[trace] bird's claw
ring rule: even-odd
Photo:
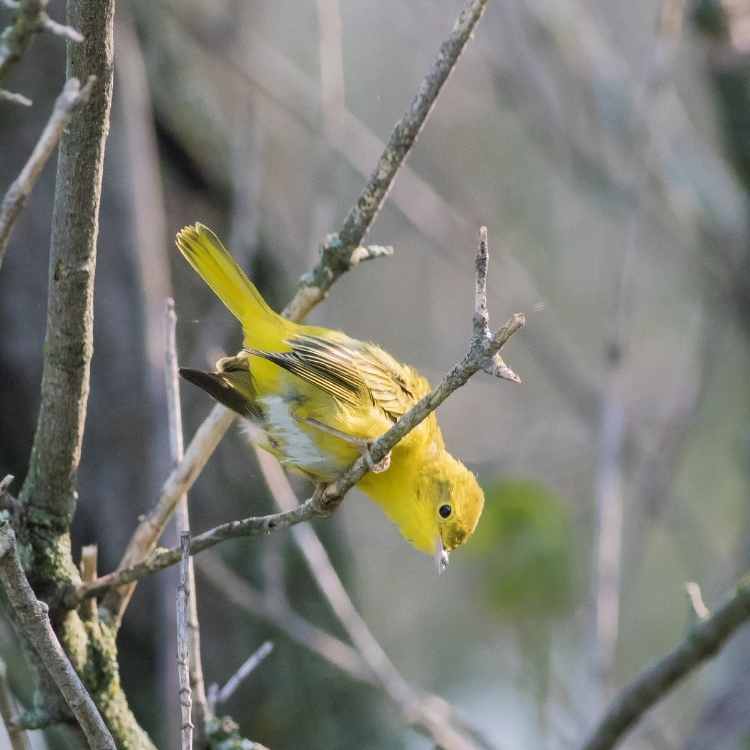
[[[369,470],[373,473],[383,473],[389,469],[391,462],[391,452],[387,453],[385,457],[378,462],[375,463],[370,452],[370,447],[369,443],[365,443],[362,447],[362,454],[368,466]]]

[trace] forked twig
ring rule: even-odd
[[[0,206],[0,269],[3,262],[14,224],[24,207],[45,165],[56,148],[64,130],[70,120],[81,105],[88,101],[95,78],[93,75],[82,89],[77,78],[70,78],[66,83],[61,94],[57,98],[51,116],[23,169],[6,193]]]
[[[9,2],[5,0],[5,5],[15,13],[13,21],[0,35],[0,81],[5,77],[12,65],[19,61],[28,48],[35,34],[42,32],[47,32],[76,43],[82,43],[83,37],[76,29],[59,23],[50,18],[46,11],[48,0],[18,0],[18,2]]]

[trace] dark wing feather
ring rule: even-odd
[[[378,347],[346,338],[330,340],[315,336],[302,335],[292,338],[287,342],[292,349],[287,352],[267,352],[250,350],[252,354],[264,357],[317,387],[344,403],[355,406],[361,403],[363,397],[368,398],[394,421],[404,414],[429,387],[426,382],[399,364]],[[417,394],[411,380],[418,381]]]
[[[181,376],[206,392],[220,403],[244,417],[259,420],[263,414],[252,396],[252,384],[249,374],[246,369],[244,376],[244,383],[235,382],[240,378],[239,373],[215,372],[207,372],[186,368],[180,368],[179,372]]]

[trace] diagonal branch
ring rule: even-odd
[[[747,576],[739,584],[734,594],[712,614],[694,625],[685,639],[663,658],[642,671],[629,686],[624,689],[610,706],[582,747],[582,750],[609,750],[614,747],[648,710],[661,700],[683,679],[705,661],[715,656],[738,629],[750,619],[750,580]]]
[[[213,695],[210,699],[210,703],[214,709],[217,705],[226,703],[241,685],[260,665],[270,654],[274,648],[274,644],[270,641],[265,641],[245,660],[235,674],[233,674],[223,687],[219,688],[218,685],[214,685],[215,691]]]
[[[116,750],[114,741],[96,706],[72,666],[51,626],[46,605],[37,599],[25,575],[17,554],[15,534],[6,519],[0,522],[0,583],[9,602],[14,621],[49,673],[81,727],[91,747],[97,750]]]
[[[347,216],[338,235],[328,235],[321,248],[321,258],[312,271],[301,278],[295,295],[284,311],[284,315],[295,322],[301,322],[312,309],[323,300],[327,292],[339,277],[363,260],[361,243],[371,226],[400,168],[412,147],[450,73],[455,66],[485,8],[487,0],[470,0],[460,14],[448,39],[442,44],[435,61],[406,112],[396,125],[375,169],[359,197]],[[137,564],[153,551],[178,500],[192,485],[236,416],[224,407],[217,404],[199,428],[186,450],[185,457],[169,476],[155,507],[137,527],[117,569],[122,570]],[[120,622],[127,604],[121,591],[113,588],[104,599],[103,606],[113,613],[116,622]],[[368,252],[366,257],[389,254],[379,249],[376,253]]]
[[[7,101],[26,107],[30,107],[33,103],[31,99],[17,92],[11,92],[0,88],[0,101]]]
[[[198,570],[232,605],[273,626],[299,645],[320,657],[352,680],[382,689],[381,681],[372,671],[359,652],[346,643],[311,624],[290,608],[284,597],[272,592],[256,590],[247,580],[236,573],[215,553],[209,552],[198,559]],[[411,725],[429,730],[428,720],[439,721],[445,724],[452,723],[471,737],[479,747],[491,750],[495,746],[474,727],[466,725],[464,721],[455,711],[452,706],[436,695],[411,688],[417,700],[404,719]]]
[[[295,297],[285,310],[285,315],[293,319],[303,319],[316,304],[325,298],[328,290],[341,274],[349,270],[352,254],[359,246],[377,215],[392,185],[397,172],[410,152],[443,86],[454,68],[485,8],[487,0],[470,0],[462,10],[449,36],[442,44],[431,69],[423,80],[408,109],[393,129],[385,149],[367,183],[347,215],[338,234],[329,235],[321,249],[321,259],[311,272],[302,277]]]
[[[48,0],[20,0],[15,8],[15,17],[11,25],[6,28],[0,36],[0,81],[6,76],[12,65],[19,61],[30,45],[35,34],[44,31],[76,43],[83,42],[83,36],[74,28],[57,23],[50,18],[46,11]]]
[[[156,505],[139,523],[134,532],[117,569],[125,569],[141,561],[153,551],[179,500],[190,488],[197,478],[220,441],[235,419],[235,415],[220,405],[215,405],[207,419],[200,425],[186,451],[183,460],[174,468],[165,482]],[[120,622],[131,595],[131,590],[112,589],[103,600],[102,606],[113,613],[115,622]]]
[[[196,561],[198,570],[232,605],[275,627],[292,641],[320,657],[355,681],[373,685],[377,684],[374,676],[355,649],[343,641],[312,624],[292,609],[288,602],[276,592],[258,591],[243,577],[239,575],[214,552],[207,552]]]
[[[441,747],[448,749],[466,747],[468,743],[450,720],[453,707],[436,696],[425,696],[407,683],[375,637],[351,600],[314,528],[308,525],[299,525],[292,528],[292,538],[302,555],[313,579],[379,685],[398,708],[407,722],[422,729]],[[298,506],[298,500],[281,466],[271,455],[259,448],[253,439],[253,445],[264,480],[277,506],[284,511]],[[471,727],[467,727],[479,744],[489,748],[488,743]]]
[[[474,334],[466,356],[452,368],[439,385],[406,413],[383,435],[372,443],[369,453],[371,461],[376,464],[383,460],[401,439],[414,429],[454,392],[478,372],[492,366],[495,357],[511,337],[525,325],[525,316],[516,312],[494,335],[490,333],[488,324],[481,326],[481,336]],[[318,487],[312,496],[294,509],[264,516],[247,518],[226,523],[192,538],[190,549],[192,555],[228,539],[242,537],[251,537],[278,531],[312,519],[327,517],[338,508],[346,493],[368,473],[370,462],[362,455],[332,483]],[[175,564],[181,559],[181,550],[177,547],[152,554],[144,560],[128,568],[122,568],[93,582],[69,589],[64,598],[67,606],[74,607],[84,599],[99,594],[106,589],[135,581],[147,575]],[[480,244],[480,254],[486,251],[486,241]],[[487,230],[482,228],[482,237]]]
[[[57,99],[51,116],[21,173],[11,185],[3,199],[0,209],[0,269],[3,262],[12,230],[15,222],[25,206],[31,192],[47,162],[57,146],[65,128],[78,108],[88,101],[94,79],[93,75],[82,89],[77,78],[69,79]]]

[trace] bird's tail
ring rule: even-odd
[[[220,240],[210,229],[199,223],[185,227],[178,232],[176,238],[177,247],[190,264],[243,326],[246,343],[258,348],[273,350],[287,337],[289,323],[269,307],[254,284],[250,281]]]

